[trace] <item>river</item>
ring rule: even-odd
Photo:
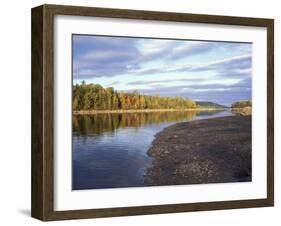
[[[151,166],[152,160],[147,154],[147,150],[150,148],[155,134],[161,131],[166,127],[179,122],[226,116],[233,115],[228,111],[203,111],[199,112],[191,111],[180,111],[176,112],[124,113],[114,113],[87,115],[73,115],[72,161],[72,190],[87,189],[116,188],[146,186],[144,182],[144,176],[146,169]]]

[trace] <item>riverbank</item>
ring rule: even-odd
[[[145,175],[145,183],[148,185],[168,185],[191,184],[230,182],[247,181],[251,181],[251,160],[252,156],[251,152],[251,116],[229,116],[225,117],[180,123],[173,125],[165,129],[156,135],[151,147],[148,151],[148,155],[153,158],[152,167],[148,169]]]
[[[186,111],[208,111],[221,111],[230,110],[227,108],[196,108],[192,109],[139,109],[121,110],[87,110],[73,111],[73,114],[76,115],[86,115],[97,114],[116,113],[131,113],[154,112],[167,112]]]

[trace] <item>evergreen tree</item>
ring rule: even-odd
[[[118,92],[111,87],[105,88],[98,84],[86,84],[84,80],[79,86],[79,84],[73,85],[73,110],[114,110],[145,109],[176,109],[197,108],[196,104],[193,100],[189,99],[185,99],[179,96],[173,98],[169,97],[142,95],[137,91],[131,92],[133,93]],[[234,103],[233,106],[239,106],[251,105],[251,101],[247,101],[242,103]]]

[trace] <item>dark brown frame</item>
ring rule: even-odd
[[[269,19],[238,17],[191,14],[160,12],[102,8],[68,6],[54,5],[43,5],[32,9],[32,189],[31,212],[32,217],[45,221],[88,218],[108,217],[134,215],[197,211],[273,206],[274,204],[274,19]],[[102,17],[136,19],[162,21],[190,22],[199,23],[233,25],[263,27],[267,28],[267,141],[267,199],[260,199],[195,203],[185,203],[164,205],[95,209],[84,209],[65,211],[54,211],[54,188],[53,129],[53,114],[54,110],[53,101],[54,86],[53,71],[53,60],[54,42],[53,38],[54,32],[54,15],[92,16]]]

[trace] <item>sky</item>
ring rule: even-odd
[[[131,92],[137,90],[142,94],[167,96],[171,97],[180,96],[198,101],[209,101],[230,106],[232,103],[239,100],[250,100],[252,91],[252,44],[248,43],[203,41],[189,40],[177,40],[104,36],[86,35],[73,35],[73,83],[75,84],[83,82],[99,84],[105,87],[112,87],[119,91]]]

